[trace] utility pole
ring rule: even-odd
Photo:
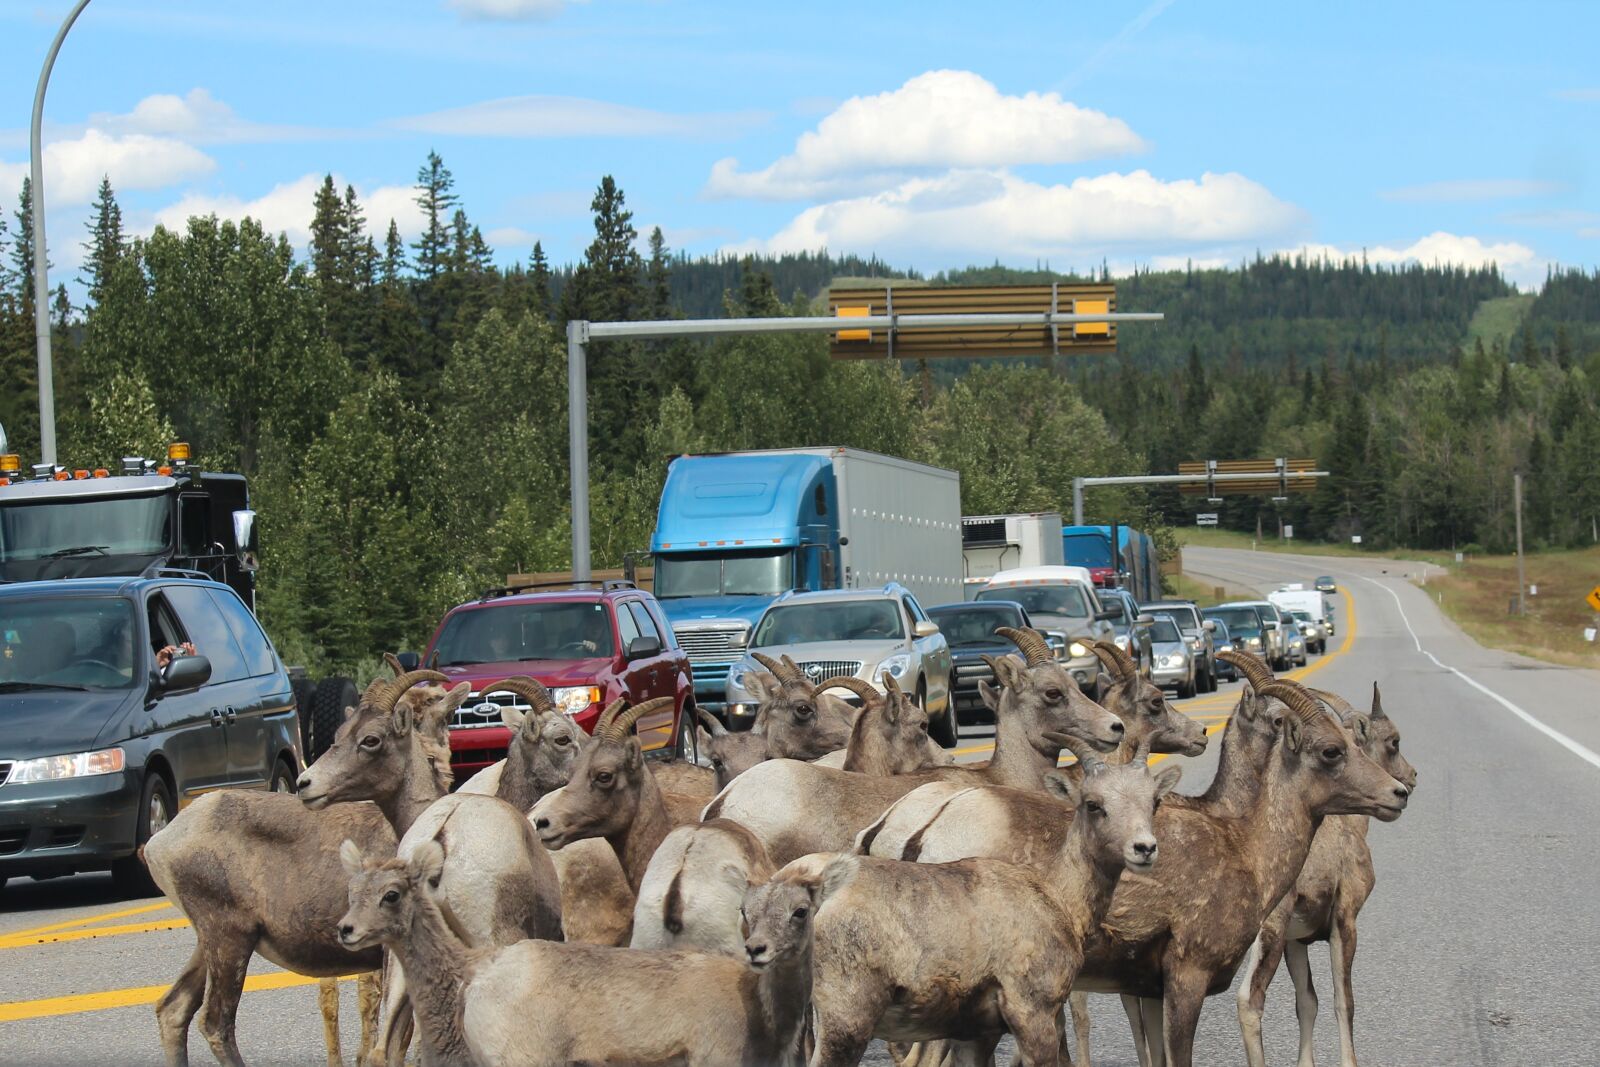
[[[41,128],[45,95],[51,70],[66,35],[90,0],[78,0],[62,24],[48,52],[38,80],[33,105],[30,134],[31,168],[30,188],[34,266],[34,306],[38,375],[41,463],[55,464],[57,457],[47,253]]]
[[[1523,615],[1525,611],[1526,581],[1525,574],[1522,511],[1522,473],[1514,472],[1514,492],[1515,526],[1517,561],[1517,580],[1518,584],[1515,602],[1517,615]]]

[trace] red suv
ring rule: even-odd
[[[533,585],[491,590],[477,601],[456,607],[444,616],[421,662],[474,688],[449,728],[453,766],[457,782],[506,756],[510,735],[500,715],[503,706],[524,707],[511,693],[497,693],[480,701],[481,689],[512,675],[531,675],[550,689],[557,705],[590,733],[603,706],[622,696],[634,704],[658,696],[674,697],[673,711],[641,719],[637,729],[647,749],[668,747],[677,737],[682,712],[692,707],[693,688],[688,657],[679,648],[654,596],[623,580],[598,583],[564,583],[561,591],[531,592]]]

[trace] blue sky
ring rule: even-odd
[[[303,246],[313,187],[327,171],[356,186],[380,235],[390,216],[415,231],[409,186],[430,147],[452,168],[465,207],[506,263],[525,258],[537,237],[557,263],[577,259],[590,236],[588,201],[601,174],[615,175],[643,232],[659,224],[673,247],[690,251],[815,248],[871,254],[928,272],[980,262],[1071,267],[1231,263],[1253,253],[1304,248],[1383,260],[1498,261],[1515,282],[1535,286],[1550,264],[1600,264],[1600,5],[1436,3],[1314,5],[1173,0],[1125,4],[822,2],[800,6],[679,0],[256,0],[92,0],[57,61],[46,108],[47,212],[58,275],[75,271],[92,187],[108,172],[135,233],[199,212],[252,213]],[[69,2],[2,0],[0,21],[0,194],[9,211],[27,164],[26,128],[39,64]]]

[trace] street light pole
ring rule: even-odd
[[[40,73],[33,105],[30,138],[31,159],[30,202],[34,264],[35,327],[37,355],[41,461],[54,465],[57,457],[48,275],[41,129],[45,96],[51,70],[66,35],[90,0],[78,0],[64,21],[50,48]]]

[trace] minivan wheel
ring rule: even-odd
[[[158,895],[161,891],[152,880],[140,854],[152,835],[166,826],[177,812],[171,791],[163,777],[158,773],[148,770],[140,804],[136,830],[136,849],[132,855],[113,861],[111,872],[114,886],[119,894],[126,897],[144,897]]]
[[[277,793],[295,793],[296,776],[286,761],[281,756],[275,765],[269,785],[269,791]]]
[[[929,729],[930,735],[940,746],[948,749],[956,746],[958,739],[958,728],[953,695],[948,697],[945,712],[936,720],[930,720]],[[926,710],[926,699],[925,684],[919,683],[916,698],[918,705]]]

